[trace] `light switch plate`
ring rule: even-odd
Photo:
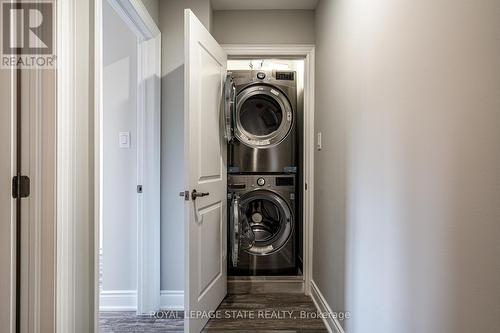
[[[119,132],[119,147],[122,148],[130,148],[130,132]]]
[[[319,132],[317,134],[317,150],[322,150],[322,134],[323,133]]]

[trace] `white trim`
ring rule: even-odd
[[[334,313],[317,286],[313,280],[311,280],[311,297],[319,312],[324,313],[332,314]],[[345,333],[345,332],[337,318],[335,318],[331,315],[327,316],[322,316],[323,321],[327,328],[330,333]]]
[[[56,296],[56,332],[75,332],[75,303],[76,299],[75,272],[75,233],[76,195],[74,190],[77,176],[76,170],[75,145],[76,139],[75,124],[77,111],[75,91],[80,82],[76,82],[76,46],[78,38],[75,21],[77,0],[61,1],[57,7],[57,54],[58,58],[57,81],[57,190],[57,216],[56,239],[57,272],[56,277],[57,281]]]
[[[137,138],[137,184],[143,186],[144,192],[138,196],[137,205],[137,300],[137,314],[146,314],[159,309],[160,305],[160,234],[160,160],[161,112],[160,108],[161,60],[161,36],[160,31],[140,0],[108,0],[109,4],[138,37],[137,118],[138,133]],[[103,168],[102,147],[101,139],[102,135],[102,30],[102,4],[99,0],[95,2],[95,44],[99,50],[95,53],[96,65],[95,94],[96,102],[95,125],[95,147],[99,147],[99,152],[96,152],[95,179],[96,188],[99,192],[95,194],[98,199],[102,197],[100,177]],[[99,244],[102,216],[102,199],[96,200],[95,242],[94,251],[95,260],[94,267],[99,267]],[[95,296],[99,298],[97,282],[95,288]]]
[[[117,13],[127,24],[141,40],[147,40],[152,39],[160,35],[160,31],[141,0],[108,0],[108,3],[114,8]]]
[[[57,23],[57,124],[56,209],[56,298],[55,331],[59,333],[72,332],[88,332],[92,327],[97,309],[91,289],[98,270],[92,265],[93,225],[94,192],[93,175],[94,147],[93,143],[94,81],[94,66],[92,56],[94,49],[94,38],[92,34],[93,2],[99,0],[68,0],[58,2],[56,19]]]
[[[162,290],[160,296],[160,305],[161,303],[160,310],[173,310],[184,311],[184,290]]]
[[[57,12],[57,122],[56,213],[56,255],[57,259],[56,316],[56,332],[83,332],[88,330],[94,318],[94,307],[92,294],[90,288],[94,280],[91,254],[93,225],[93,187],[92,180],[93,174],[92,165],[94,148],[92,143],[93,97],[93,66],[91,54],[93,50],[93,40],[91,23],[92,17],[92,0],[68,0],[58,2]]]
[[[309,295],[311,293],[313,240],[314,202],[314,153],[315,149],[314,134],[314,88],[315,58],[315,45],[294,44],[278,45],[232,44],[224,44],[222,46],[230,58],[246,57],[251,56],[273,56],[295,58],[304,58],[304,63],[305,74],[304,83],[304,181],[303,187],[307,183],[307,190],[304,191],[304,207],[303,211],[304,231],[303,237],[304,261],[304,267],[305,293]]]
[[[160,180],[161,146],[161,117],[160,104],[161,94],[160,90],[161,36],[157,35],[156,37],[139,43],[138,50],[138,95],[137,120],[138,139],[137,143],[138,149],[137,167],[138,173],[138,183],[143,186],[144,192],[138,196],[138,229],[138,267],[138,313],[146,314],[158,309],[160,305],[160,255],[160,206],[161,184]]]
[[[0,187],[4,189],[0,196],[0,219],[2,222],[0,226],[0,242],[5,250],[0,253],[0,260],[3,264],[0,268],[0,281],[2,281],[0,288],[0,293],[5,296],[0,300],[0,320],[6,333],[15,333],[16,311],[15,303],[16,299],[16,242],[16,199],[12,198],[10,191],[4,190],[10,188],[12,178],[17,174],[17,139],[16,141],[17,133],[16,108],[17,94],[15,68],[2,69],[0,76],[5,85],[0,93],[1,104],[3,112],[0,116],[0,131],[3,140],[0,144],[0,149],[3,153],[3,158],[0,162]]]
[[[222,44],[223,49],[227,52],[228,56],[233,57],[262,56],[274,56],[298,58],[305,58],[314,55],[315,46],[311,44],[244,44]]]
[[[94,319],[93,328],[95,333],[100,333],[99,325],[100,297],[101,290],[99,285],[101,277],[101,272],[100,261],[102,257],[101,252],[101,234],[103,230],[100,222],[103,216],[102,207],[103,198],[101,194],[103,190],[103,184],[100,177],[103,173],[102,164],[103,156],[102,141],[101,143],[103,116],[101,110],[103,109],[102,90],[103,85],[102,76],[102,66],[103,60],[102,55],[103,45],[102,30],[103,32],[102,21],[102,4],[100,0],[94,0],[94,90],[94,140],[93,144],[94,150],[94,250],[94,282],[93,286],[94,290]]]
[[[109,290],[107,291],[101,291],[99,311],[103,312],[106,311],[135,311],[137,308],[137,291],[133,290]]]
[[[106,311],[136,311],[137,307],[137,290],[102,290],[100,296],[100,300],[99,311],[103,312]],[[184,311],[184,290],[161,290],[160,295],[160,310],[169,310]]]

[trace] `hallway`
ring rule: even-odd
[[[303,333],[500,333],[500,0],[443,0],[437,1],[349,0],[0,0],[0,104],[0,189],[0,333],[112,333],[116,332]]]

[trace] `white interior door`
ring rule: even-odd
[[[222,114],[221,107],[222,90],[226,72],[227,56],[225,52],[190,10],[186,8],[185,15],[185,153],[187,173],[187,190],[189,190],[189,200],[185,201],[186,219],[185,239],[186,257],[185,311],[186,309],[185,332],[199,332],[208,320],[198,311],[214,311],[227,293],[227,245],[226,204],[227,206],[226,146],[220,124]],[[207,194],[193,200],[192,195],[195,190],[199,194]]]

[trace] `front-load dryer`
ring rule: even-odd
[[[228,199],[229,231],[228,235],[229,275],[297,275],[295,236],[295,175],[265,175],[228,175]]]
[[[293,173],[297,171],[297,147],[296,143],[297,111],[297,94],[296,71],[278,71],[238,70],[229,73],[226,81],[225,94],[226,99],[225,110],[226,137],[230,143],[228,149],[228,173]]]

